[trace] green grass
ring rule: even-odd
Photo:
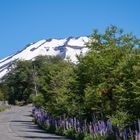
[[[0,112],[7,110],[5,109],[10,109],[12,107],[10,106],[0,106]]]

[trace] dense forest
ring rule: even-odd
[[[63,119],[65,123],[65,127],[57,124],[43,124],[43,120],[39,120],[38,123],[48,130],[48,131],[63,135],[69,136],[74,139],[85,140],[90,140],[116,139],[120,137],[124,139],[136,139],[136,131],[140,131],[140,122],[136,123],[140,115],[140,39],[136,38],[132,33],[128,34],[121,29],[114,26],[111,26],[106,29],[104,33],[100,33],[96,29],[90,37],[90,41],[86,44],[89,49],[88,54],[77,56],[78,62],[77,64],[73,64],[70,60],[66,61],[58,56],[53,57],[39,56],[34,61],[24,61],[19,60],[14,62],[9,68],[9,73],[1,80],[0,87],[0,100],[8,100],[10,104],[22,104],[33,103],[39,113],[41,110],[42,112],[48,114],[50,119],[57,123],[57,119],[61,120]],[[97,133],[96,135],[95,128],[92,133],[93,124],[97,124],[102,121],[108,124],[108,120],[111,120],[112,124],[112,128],[108,127],[107,133]],[[76,126],[73,128],[66,124],[69,123],[69,118],[73,118],[73,123],[75,120]],[[131,133],[127,134],[127,132],[131,129]],[[35,108],[34,110],[34,116],[35,114]],[[125,129],[126,133],[123,133]],[[119,134],[117,133],[119,129]]]

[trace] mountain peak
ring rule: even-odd
[[[62,39],[51,38],[53,39],[45,39],[38,41],[34,43],[31,43],[25,46],[25,48],[20,51],[19,51],[13,55],[12,55],[0,60],[0,78],[2,78],[8,71],[8,66],[15,60],[31,60],[40,55],[47,56],[54,56],[58,55],[62,57],[62,58],[66,60],[68,59],[75,63],[77,62],[77,58],[76,56],[81,54],[82,52],[83,54],[86,53],[88,50],[88,48],[86,48],[86,44],[89,40],[89,37],[85,36],[80,36],[82,37],[71,37]]]

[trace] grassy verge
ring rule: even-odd
[[[12,107],[10,106],[0,106],[0,112],[7,110],[5,109],[10,109]]]

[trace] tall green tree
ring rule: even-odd
[[[138,109],[139,109],[140,105],[140,92],[139,87],[140,87],[139,83],[140,77],[140,49],[139,51],[140,44],[140,40],[131,34],[126,34],[120,29],[114,26],[111,26],[106,29],[104,34],[100,34],[96,29],[94,32],[89,43],[87,45],[91,50],[84,56],[79,57],[79,62],[77,70],[78,79],[79,83],[79,94],[81,94],[81,99],[83,102],[84,106],[82,109],[86,116],[91,116],[93,112],[98,112],[102,113],[106,116],[115,114],[117,110],[122,110],[126,112],[136,118],[140,116]]]
[[[42,104],[48,112],[52,113],[53,115],[72,114],[71,109],[71,100],[73,100],[72,96],[74,91],[75,77],[74,71],[74,67],[72,63],[68,62],[57,56],[55,57],[48,57],[40,56],[33,62],[34,64],[36,69],[37,75],[37,88],[38,86],[39,97],[43,97],[39,94],[42,94],[44,99],[44,104]]]
[[[16,61],[9,67],[9,71],[8,73],[3,79],[3,85],[4,85],[7,87],[5,88],[8,96],[9,103],[15,104],[16,100],[19,101],[24,101],[26,104],[28,101],[29,97],[32,92],[32,68],[31,61]]]

